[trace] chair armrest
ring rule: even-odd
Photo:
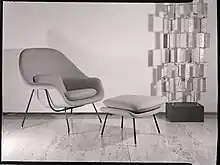
[[[52,104],[58,106],[58,108],[60,104],[64,105],[65,103],[67,107],[68,106],[71,105],[71,102],[66,98],[65,93],[67,91],[65,87],[62,79],[61,76],[54,74],[43,74],[41,75],[37,75],[33,77],[33,83],[30,85],[34,88],[37,89],[44,89],[42,90],[48,89],[48,93],[49,92],[51,97],[53,98],[53,92],[56,91],[55,93],[58,92],[63,100],[59,101],[56,98],[55,100],[57,101],[53,102],[54,101],[52,98]],[[40,100],[39,97],[38,99]]]
[[[104,91],[102,81],[99,79],[94,77],[92,78],[88,78],[88,82],[87,80],[84,84],[85,88],[86,87],[94,88],[97,92],[97,95],[101,95],[100,94],[104,95]]]
[[[102,83],[100,79],[93,77],[88,77],[88,78],[72,79],[67,79],[63,80],[65,86],[68,92],[69,91],[76,90],[80,89],[91,88],[95,89],[97,92],[97,94],[102,93],[104,92]]]
[[[46,74],[42,75],[35,75],[33,78],[33,82],[35,82],[30,85],[32,85],[36,88],[44,89],[48,89],[55,88],[61,92],[66,92],[66,89],[63,83],[62,79],[59,75],[51,74]]]

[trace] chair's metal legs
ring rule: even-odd
[[[121,127],[123,130],[123,115],[121,118]]]
[[[27,105],[25,113],[21,126],[23,128],[25,120],[27,116],[27,114],[30,104],[32,100],[33,95],[35,90],[33,89],[29,99],[28,105]]]
[[[109,114],[107,113],[105,118],[102,130],[101,135],[102,136],[104,132],[105,127],[107,119],[107,118]]]
[[[92,104],[93,106],[100,121],[101,124],[102,122],[102,121],[96,108],[93,102]]]
[[[71,113],[72,115],[73,108],[71,108]]]
[[[70,129],[68,119],[67,115],[66,110],[64,110],[65,112],[65,116],[67,124],[68,134],[69,136],[70,132]]]
[[[134,135],[134,139],[135,147],[137,145],[136,136],[136,129],[135,122],[135,118],[133,118],[133,123]]]
[[[157,116],[153,115],[154,120],[159,134],[160,134],[160,130],[157,122],[156,117]]]

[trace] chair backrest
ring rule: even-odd
[[[21,75],[25,81],[29,84],[33,84],[33,77],[37,75],[46,74],[58,74],[64,79],[87,77],[84,73],[77,68],[65,55],[57,50],[49,48],[27,48],[29,49],[25,49],[20,53],[19,60],[19,68]]]

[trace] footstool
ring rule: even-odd
[[[142,118],[151,115],[153,115],[154,120],[159,134],[160,134],[160,130],[156,119],[155,114],[161,111],[163,111],[164,107],[165,107],[166,97],[154,96],[131,95],[123,95],[115,97],[114,97],[104,100],[103,102],[106,107],[101,107],[100,110],[106,113],[106,115],[101,134],[102,137],[104,130],[106,124],[107,118],[109,114],[113,114],[122,116],[121,119],[121,127],[123,130],[123,118],[124,116],[128,116],[133,118],[134,139],[135,147],[137,143],[136,140],[136,133],[135,122],[135,118]]]

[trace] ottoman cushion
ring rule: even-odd
[[[160,108],[160,106],[164,104],[166,101],[167,100],[166,97],[156,96],[150,96],[132,95],[122,95],[120,96],[114,97],[107,99],[103,101],[104,105],[110,108],[114,108],[119,109],[128,110],[133,112],[136,113],[144,112],[152,110],[156,108]]]
[[[153,115],[158,113],[164,110],[164,106],[160,106],[159,108],[146,111],[142,111],[138,113],[128,110],[119,109],[117,108],[101,107],[100,110],[106,113],[113,114],[117,115],[130,117],[137,118],[145,118],[145,117]]]

